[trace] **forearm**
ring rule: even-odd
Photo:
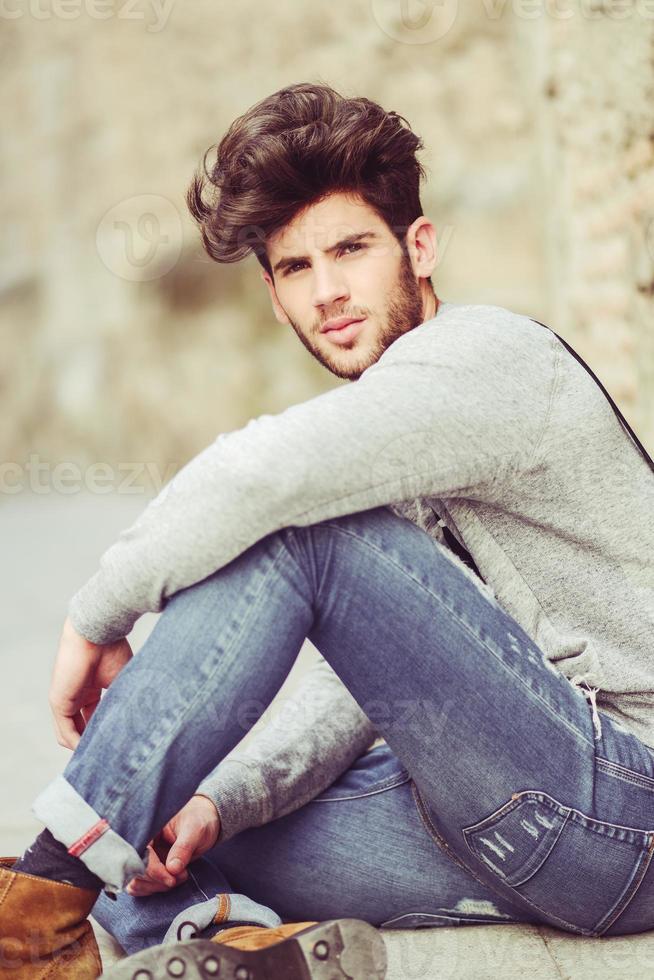
[[[308,672],[292,697],[283,702],[283,712],[278,715],[244,747],[236,746],[198,787],[197,793],[209,797],[217,807],[221,822],[219,843],[250,827],[259,826],[298,809],[334,782],[375,739],[377,734],[371,722],[327,662],[322,657]]]
[[[127,635],[140,614],[161,611],[170,596],[215,572],[267,535],[287,526],[302,526],[419,497],[471,497],[483,501],[530,463],[546,415],[549,386],[507,385],[505,379],[516,359],[510,330],[502,324],[482,328],[460,316],[422,326],[397,340],[356,382],[335,389],[276,415],[262,415],[240,430],[222,435],[183,468],[101,558],[100,571],[73,597],[68,612],[77,632],[94,642],[103,644]],[[529,356],[539,362],[532,370],[547,379],[550,353],[547,337],[539,335]]]

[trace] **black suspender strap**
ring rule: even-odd
[[[455,552],[464,564],[470,568],[485,584],[485,580],[481,574],[469,552],[461,545],[449,529],[443,524],[441,528],[446,541],[451,550]]]
[[[608,400],[621,423],[653,472],[654,472],[654,462],[649,455],[614,401],[600,380],[577,352],[567,342],[548,326],[537,320],[530,318],[536,323],[551,331],[564,346],[586,370],[594,379]],[[442,530],[446,541],[451,550],[455,552],[460,559],[477,574],[480,579],[485,582],[470,553],[459,542],[450,530],[442,523]]]
[[[648,454],[636,435],[622,414],[620,410],[602,383],[582,358],[564,339],[554,332],[551,328],[537,320],[530,318],[536,323],[549,329],[594,379],[597,383],[610,403],[615,413],[653,472],[654,472],[654,462]]]

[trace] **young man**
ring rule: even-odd
[[[91,977],[98,968],[85,917],[90,908],[130,952],[164,941],[175,956],[164,962],[152,948],[129,959],[115,976],[178,975],[193,960],[198,976],[236,967],[245,942],[263,947],[240,965],[252,978],[265,968],[293,978],[317,975],[327,962],[334,975],[382,976],[383,956],[361,921],[389,927],[519,921],[541,922],[587,937],[626,934],[654,928],[654,662],[650,656],[654,618],[654,480],[598,386],[548,329],[505,308],[438,301],[429,278],[436,264],[435,230],[419,204],[419,141],[402,118],[365,99],[344,99],[327,86],[300,84],[275,93],[237,119],[219,145],[216,162],[194,179],[188,198],[209,255],[223,263],[255,253],[277,317],[330,372],[353,382],[220,437],[184,467],[101,559],[101,568],[72,600],[53,674],[50,696],[60,743],[76,749],[64,772],[40,794],[32,808],[47,828],[16,864],[0,867],[0,930],[3,954],[22,962],[17,977]],[[307,636],[322,654],[294,700],[300,718],[275,724],[245,749],[234,748],[283,683]],[[125,636],[147,610],[163,613],[135,659]],[[29,932],[42,931],[39,961],[30,962]],[[201,939],[183,942],[189,932],[212,938],[213,960]],[[40,913],[46,899],[56,902],[56,916]]]

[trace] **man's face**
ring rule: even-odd
[[[274,279],[264,274],[278,319],[291,325],[306,349],[324,366],[338,377],[356,380],[401,335],[424,321],[423,294],[410,262],[389,227],[360,197],[343,193],[333,193],[299,214],[267,242],[267,252]],[[357,321],[340,329],[324,330],[330,322],[354,317]]]

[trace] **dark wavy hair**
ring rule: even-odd
[[[266,239],[290,222],[303,209],[332,192],[356,192],[385,221],[406,252],[405,237],[408,226],[422,213],[418,184],[425,173],[415,154],[424,145],[403,117],[364,97],[345,98],[326,84],[299,83],[284,88],[257,103],[234,121],[219,143],[213,164],[208,168],[207,159],[214,147],[208,148],[186,194],[187,205],[201,231],[204,247],[211,258],[220,263],[238,262],[252,251],[271,276],[272,272],[266,250]]]

